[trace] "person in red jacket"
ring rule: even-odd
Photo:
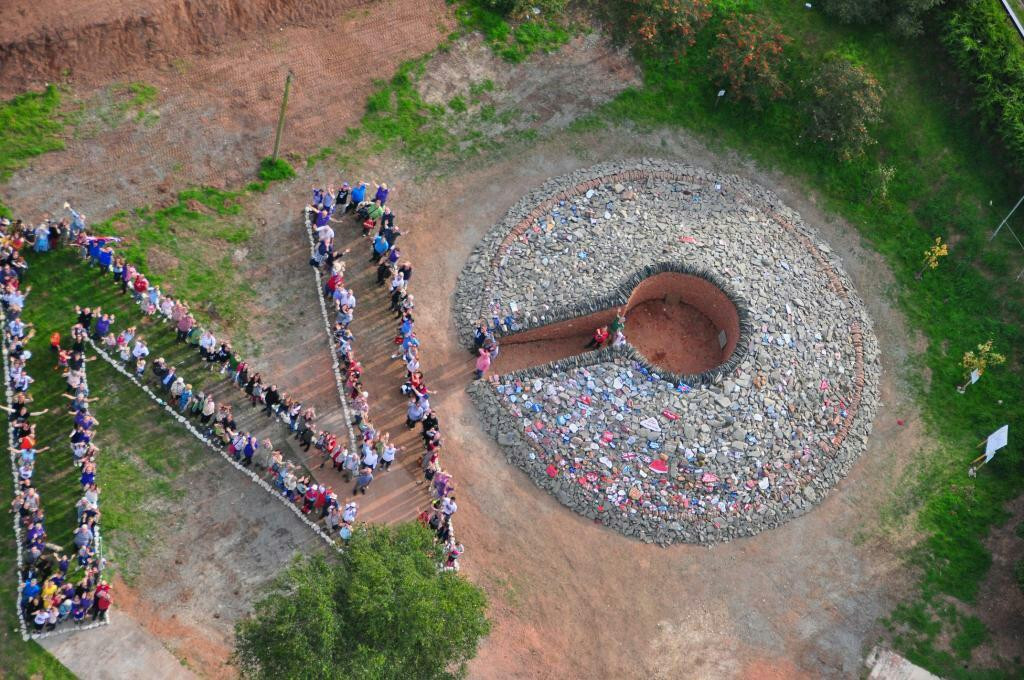
[[[586,349],[592,349],[590,348],[598,349],[604,345],[608,341],[610,334],[609,328],[607,326],[603,326],[596,329],[592,338],[585,348]]]
[[[106,619],[107,611],[112,603],[111,586],[103,579],[95,589],[95,601],[93,606],[92,617],[94,621],[99,618]]]
[[[132,285],[134,291],[133,296],[136,302],[140,302],[148,290],[149,285],[147,280],[144,275],[138,273]]]

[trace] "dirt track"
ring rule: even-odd
[[[852,229],[828,221],[800,186],[729,156],[716,155],[682,134],[614,129],[585,136],[557,135],[544,143],[419,182],[405,164],[386,158],[363,159],[359,173],[398,185],[394,201],[402,226],[413,230],[400,243],[418,268],[414,281],[425,374],[439,394],[434,401],[448,440],[443,460],[459,482],[458,533],[467,546],[465,573],[489,591],[495,627],[470,669],[473,678],[694,677],[846,677],[857,674],[878,617],[886,612],[906,581],[895,547],[859,537],[875,525],[879,507],[890,499],[903,466],[921,442],[922,433],[899,377],[910,350],[907,330],[886,299],[890,279],[880,258],[861,249]],[[604,160],[646,154],[676,159],[718,171],[744,174],[776,191],[841,254],[874,319],[885,359],[884,401],[870,448],[850,474],[816,510],[776,531],[712,549],[685,546],[663,549],[640,544],[587,522],[535,487],[524,474],[506,464],[497,446],[481,430],[464,388],[472,373],[467,353],[457,344],[449,305],[456,277],[475,242],[517,198],[549,177]],[[231,107],[199,105],[214,92],[193,83],[190,93],[164,102],[165,113],[153,132],[113,133],[93,151],[84,146],[41,159],[32,170],[20,173],[10,188],[26,211],[51,197],[47,182],[58,181],[93,201],[94,214],[109,209],[137,191],[151,196],[154,182],[169,188],[224,175],[225,158],[217,150],[238,150],[252,132],[227,114]],[[277,185],[257,206],[268,226],[254,248],[272,248],[303,240],[298,214],[310,183],[342,180],[331,168],[316,168],[288,185]],[[216,620],[176,600],[190,585],[166,578],[158,599],[176,613],[176,626],[158,630],[174,650],[207,636],[226,652],[231,624],[247,603]],[[272,315],[286,313],[292,300],[310,300],[307,255],[300,246],[277,251],[276,266],[261,273]],[[259,339],[282,372],[313,375],[308,356],[292,351],[297,341],[324,333],[321,321],[312,309],[291,316],[288,328],[266,328]],[[312,100],[302,119],[313,131],[326,120],[332,140],[360,110],[349,101],[326,102],[321,119]],[[423,4],[393,1],[391,15],[419,28],[418,39],[425,43],[438,34],[426,20],[412,17]],[[200,585],[228,596],[219,566],[232,558],[228,554],[208,554]],[[145,144],[195,163],[194,174],[174,176],[168,159],[151,160],[139,151]],[[215,56],[204,77],[220,72],[237,85],[244,79],[230,71],[239,54]],[[166,576],[165,560],[177,549],[170,544],[149,562],[144,580]],[[383,367],[390,348],[381,343],[364,350],[368,374]],[[383,75],[398,58],[416,48],[394,42],[395,49],[370,70]],[[288,46],[324,35],[313,29],[287,29]],[[283,58],[267,53],[268,73],[283,65]],[[319,144],[301,136],[293,142],[311,152]],[[390,325],[366,330],[384,337]],[[545,76],[535,68],[538,90]],[[111,157],[122,162],[111,173]],[[250,150],[246,163],[261,155]]]

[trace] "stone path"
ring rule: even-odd
[[[69,634],[51,637],[41,640],[39,644],[56,657],[73,673],[83,680],[120,680],[133,677],[144,677],[148,680],[185,680],[197,677],[160,643],[158,639],[129,617],[114,613],[110,625],[92,630],[88,635]]]

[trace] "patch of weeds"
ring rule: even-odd
[[[335,152],[334,147],[330,146],[326,146],[321,148],[318,152],[308,157],[306,163],[306,168],[311,168],[319,162],[328,158]]]
[[[576,134],[596,131],[608,128],[608,120],[604,117],[597,113],[589,113],[574,120],[567,126],[567,130],[571,133],[576,133]]]
[[[473,102],[478,102],[483,94],[492,92],[496,87],[492,79],[485,79],[481,81],[472,83],[469,88],[469,93]]]
[[[1018,537],[1024,539],[1024,520],[1016,526],[1015,532]]]
[[[448,101],[448,108],[457,113],[464,113],[469,109],[465,100],[462,96],[456,96]]]
[[[485,122],[490,122],[496,119],[496,107],[492,104],[488,104],[481,107],[479,113],[480,119]]]
[[[1015,564],[1013,569],[1014,579],[1018,587],[1024,592],[1024,560],[1018,560]]]
[[[0,182],[6,181],[14,171],[22,167],[31,159],[44,153],[64,148],[63,134],[65,119],[61,112],[61,92],[55,85],[49,85],[41,92],[29,92],[0,103]],[[0,200],[0,216],[12,217],[9,211]]]
[[[374,81],[374,90],[368,98],[365,113],[362,120],[363,128],[375,138],[371,150],[378,151],[391,146],[399,145],[412,157],[425,160],[433,157],[452,145],[453,137],[443,124],[444,106],[424,102],[415,84],[425,71],[426,57],[402,63],[390,81]]]
[[[969,616],[960,619],[961,630],[950,640],[950,646],[957,657],[963,661],[970,660],[973,650],[984,642],[988,637],[988,630],[981,620],[973,616]]]
[[[140,82],[133,82],[122,87],[122,92],[128,96],[128,100],[125,103],[125,108],[130,111],[134,111],[136,115],[136,120],[145,122],[151,116],[155,121],[156,115],[145,110],[157,99],[158,91],[156,87]]]
[[[536,52],[553,52],[569,41],[571,36],[570,31],[563,25],[555,12],[550,16],[534,15],[531,11],[517,21],[512,22],[495,9],[493,4],[483,0],[463,0],[456,12],[457,20],[464,30],[480,32],[493,51],[503,59],[511,63],[520,63]]]
[[[266,182],[270,182],[291,179],[297,176],[293,166],[285,160],[281,158],[264,157],[260,162],[258,173],[259,179]]]

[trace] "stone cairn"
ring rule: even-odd
[[[668,270],[702,277],[719,287],[737,307],[741,331],[734,351],[723,363],[699,375],[673,375],[652,365],[628,343],[472,383],[469,389],[488,429],[512,461],[562,503],[589,518],[641,540],[666,545],[678,541],[708,544],[756,534],[810,510],[843,477],[866,446],[877,399],[880,370],[877,342],[863,304],[830,248],[772,193],[738,176],[717,176],[700,169],[647,159],[603,164],[551,180],[519,201],[476,247],[459,278],[454,303],[463,343],[472,347],[472,328],[483,318],[502,336],[624,304],[639,281]]]

